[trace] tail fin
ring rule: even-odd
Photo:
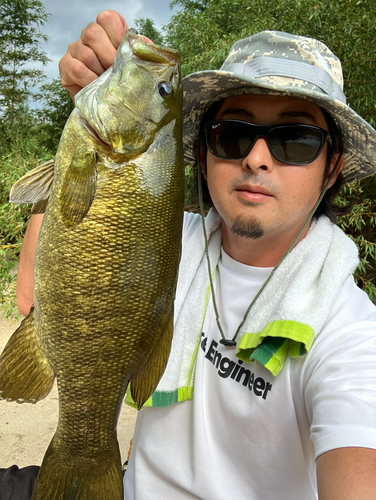
[[[58,439],[53,438],[45,455],[31,499],[33,500],[123,500],[123,478],[119,447],[116,439],[114,439],[114,445],[109,452],[101,454],[96,458],[91,457],[69,456],[61,451]]]
[[[27,402],[34,403],[46,397],[50,391],[52,387],[55,375],[53,370],[43,352],[38,335],[36,334],[32,308],[29,315],[24,319],[20,326],[13,334],[6,345],[0,359],[0,399],[5,399],[9,401],[16,401],[20,403]]]

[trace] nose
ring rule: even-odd
[[[264,137],[259,137],[256,141],[246,157],[243,158],[242,165],[243,170],[254,170],[255,172],[258,170],[268,171],[272,171],[274,167],[274,159],[269,149],[268,143]]]

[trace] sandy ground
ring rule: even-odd
[[[55,431],[58,415],[58,397],[56,385],[46,399],[35,404],[19,404],[12,402],[0,401],[0,468],[6,468],[14,464],[20,467],[31,465],[40,465],[47,447]],[[124,405],[119,419],[118,430],[118,438],[123,461],[126,461],[130,439],[132,438],[137,411]],[[0,353],[13,332],[17,327],[19,323],[7,321],[0,315]]]

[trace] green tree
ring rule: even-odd
[[[3,126],[2,135],[6,135],[7,143],[11,140],[14,127],[22,123],[22,117],[28,113],[28,99],[31,94],[31,89],[44,78],[43,70],[35,66],[39,64],[45,65],[49,60],[46,55],[41,49],[40,42],[47,39],[46,35],[41,33],[40,28],[47,20],[48,16],[42,3],[37,0],[1,0],[0,5],[0,118]]]
[[[235,41],[263,30],[285,31],[296,34],[315,38],[326,44],[342,60],[345,85],[345,92],[351,107],[375,127],[376,107],[376,74],[375,70],[376,54],[376,5],[374,0],[198,0],[173,0],[170,5],[182,8],[171,18],[164,31],[165,43],[180,51],[183,60],[182,69],[183,76],[196,71],[219,68],[227,55],[230,48]],[[354,202],[352,213],[340,219],[339,224],[356,242],[360,250],[361,262],[355,277],[359,285],[375,300],[376,294],[376,188],[375,176],[347,186],[337,202],[347,204],[347,199]],[[188,174],[188,194],[193,191],[191,186],[192,172]]]
[[[63,88],[59,79],[54,79],[52,82],[41,85],[37,94],[33,98],[41,103],[41,107],[35,112],[40,126],[40,140],[41,144],[47,147],[51,154],[55,154],[60,138],[62,132],[66,122],[70,114],[74,108],[74,103],[70,96],[69,92]]]
[[[165,43],[180,51],[183,62],[182,71],[184,75],[195,71],[207,69],[218,69],[223,62],[231,46],[235,41],[263,30],[272,30],[285,31],[318,39],[330,47],[333,52],[343,61],[343,69],[345,81],[345,92],[352,107],[374,126],[376,110],[376,78],[375,73],[376,49],[376,5],[374,0],[270,0],[266,1],[246,0],[173,0],[170,6],[180,6],[181,10],[174,14],[165,28]]]
[[[9,190],[13,183],[27,171],[48,158],[48,151],[41,144],[40,139],[42,131],[35,116],[29,108],[28,103],[33,87],[44,79],[43,67],[49,60],[39,44],[48,39],[40,30],[47,20],[48,16],[42,3],[37,0],[0,0],[0,6],[0,243],[0,309],[5,310],[8,315],[15,311],[15,269],[24,232],[29,214],[29,206],[9,205],[8,200]]]
[[[16,316],[16,298],[15,294],[16,276],[15,267],[18,260],[23,237],[30,214],[30,205],[11,204],[8,202],[9,194],[12,185],[28,171],[49,159],[51,155],[40,144],[37,136],[38,132],[37,128],[31,128],[29,138],[23,140],[22,144],[14,145],[11,151],[4,155],[0,155],[0,311],[9,316]]]
[[[157,30],[154,25],[154,21],[150,18],[140,18],[135,20],[135,25],[139,33],[147,37],[151,40],[158,45],[163,45],[164,41],[163,37],[160,31]]]

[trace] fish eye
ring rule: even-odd
[[[160,82],[158,85],[158,89],[161,96],[164,97],[168,96],[172,93],[173,89],[173,87],[171,83],[167,81],[165,82]]]

